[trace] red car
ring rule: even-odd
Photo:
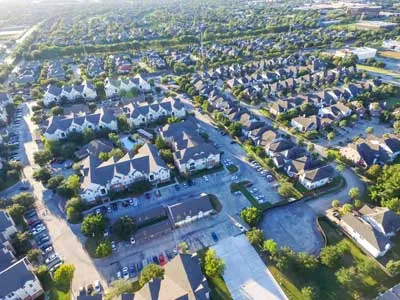
[[[166,260],[163,254],[160,254],[159,257],[159,262],[161,266],[165,265],[166,264]]]

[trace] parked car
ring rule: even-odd
[[[101,285],[99,280],[96,280],[94,283],[94,290],[96,293],[100,293],[101,291]]]
[[[53,261],[58,258],[57,254],[52,254],[52,255],[47,258],[46,257],[45,263],[48,264],[52,262]]]
[[[88,284],[86,290],[88,295],[91,295],[93,293],[94,289],[92,284]]]
[[[130,242],[132,245],[136,244],[136,241],[134,237],[132,237],[134,236],[130,237]]]
[[[214,232],[211,233],[212,239],[215,241],[213,242],[217,242],[218,241],[218,237],[216,233]]]
[[[136,272],[136,269],[134,264],[131,264],[129,267],[129,269],[130,277],[134,277]]]
[[[159,257],[159,264],[162,266],[166,264],[166,260],[163,254],[160,254]]]
[[[124,267],[122,270],[122,275],[124,279],[129,279],[129,276],[128,267]]]
[[[112,249],[114,252],[117,248],[116,249],[116,245],[115,241],[112,241],[111,244]]]
[[[157,256],[153,256],[152,261],[153,259],[153,263],[157,264],[161,264],[160,263]]]

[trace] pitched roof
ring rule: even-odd
[[[387,208],[383,207],[371,207],[365,204],[359,211],[359,213],[374,220],[383,230],[384,234],[393,233],[397,232],[400,228],[400,216],[391,210]]]
[[[369,243],[377,249],[381,251],[384,251],[387,244],[389,244],[389,239],[367,222],[360,217],[356,216],[351,213],[348,213],[342,217],[342,221],[350,227]]]
[[[192,217],[197,215],[201,212],[206,212],[214,209],[211,204],[208,195],[197,197],[195,198],[167,206],[168,212],[168,216],[173,224],[182,221],[188,217]]]
[[[0,286],[0,298],[3,298],[12,292],[16,291],[25,285],[29,281],[33,281],[37,280],[36,277],[29,267],[29,263],[27,259],[23,258],[12,265],[5,269],[0,272],[0,282],[2,283]]]
[[[315,169],[307,170],[303,172],[304,176],[305,179],[311,182],[317,182],[323,179],[328,178],[332,178],[334,175],[334,170],[332,166],[328,165],[325,166],[316,168]]]
[[[202,273],[200,267],[199,259],[195,256],[180,253],[168,263],[164,267],[165,271],[163,279],[156,279],[146,284],[142,289],[135,293],[133,299],[160,300],[183,299],[189,300],[200,299],[207,299],[207,295],[210,291],[206,278]]]
[[[6,230],[8,228],[14,225],[11,220],[10,216],[8,214],[5,210],[0,210],[0,232],[2,232]]]

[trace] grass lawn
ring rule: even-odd
[[[375,67],[363,65],[357,64],[357,68],[361,70],[364,70],[370,72],[377,73],[379,74],[392,76],[397,78],[400,77],[400,73],[393,72],[393,71],[382,68]]]
[[[70,300],[71,298],[70,291],[66,292],[61,291],[55,288],[54,288],[49,291],[49,299],[52,300]]]
[[[216,196],[212,194],[208,194],[210,201],[212,206],[215,211],[220,212],[222,209],[222,205]]]
[[[320,264],[313,272],[296,269],[289,269],[282,272],[275,267],[272,263],[268,263],[270,271],[290,299],[303,299],[301,293],[301,289],[306,286],[314,286],[318,291],[318,299],[353,299],[352,295],[352,291],[342,286],[337,280],[335,274],[341,267],[347,268],[351,266],[355,266],[363,262],[372,267],[372,271],[362,277],[363,285],[362,292],[364,299],[372,299],[381,291],[383,291],[393,286],[399,281],[400,277],[393,278],[388,276],[378,265],[375,260],[365,254],[348,238],[340,231],[325,217],[320,217],[319,222],[327,237],[328,245],[333,245],[340,243],[346,244],[347,250],[334,267],[330,268]]]
[[[210,295],[210,299],[215,300],[227,300],[232,299],[231,295],[228,289],[224,280],[221,276],[209,277],[211,276],[204,275],[206,276],[209,286],[211,290]],[[197,253],[199,257],[202,270],[205,275],[204,269],[204,258],[205,254],[208,249],[206,247],[205,249],[199,250]]]
[[[236,172],[238,171],[238,167],[236,165],[230,164],[232,165],[228,165],[227,168],[228,170],[231,174]]]
[[[188,177],[183,180],[185,180],[202,177],[202,176],[216,173],[224,170],[224,167],[221,165],[218,166],[211,169],[207,169],[196,172],[192,174]]]
[[[391,110],[393,109],[399,105],[400,105],[400,97],[388,97],[390,98],[385,99],[386,104],[388,109]]]
[[[400,54],[399,52],[391,51],[379,51],[378,54],[380,56],[393,59],[399,59],[400,61]]]

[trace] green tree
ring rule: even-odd
[[[118,134],[117,134],[113,132],[112,132],[108,134],[108,137],[113,143],[116,147],[120,147],[121,146],[121,142],[119,138]]]
[[[338,261],[342,256],[346,248],[345,244],[338,244],[336,245],[331,245],[327,246],[321,250],[320,255],[320,259],[322,264],[327,266],[330,267],[335,267]]]
[[[262,213],[258,208],[254,207],[250,207],[242,210],[240,214],[242,219],[249,225],[252,226],[256,226],[258,223],[261,217]]]
[[[392,165],[387,165],[383,167],[383,171],[377,179],[375,184],[369,188],[369,194],[372,200],[376,202],[382,206],[387,207],[395,212],[400,213],[400,164],[394,164]]]
[[[354,187],[350,189],[348,193],[348,196],[352,199],[354,200],[355,199],[359,197],[360,196],[360,192],[359,188],[355,187]]]
[[[81,221],[82,221],[82,213],[86,208],[86,202],[79,197],[74,197],[70,199],[69,199],[66,204],[66,210],[67,220],[72,223],[77,223]]]
[[[42,254],[40,250],[35,248],[31,249],[30,249],[27,254],[27,257],[30,262],[34,264],[38,264],[39,262],[39,260]]]
[[[309,270],[313,270],[317,268],[318,264],[318,260],[316,257],[305,252],[300,252],[297,257],[297,261],[299,265],[305,269]]]
[[[351,212],[353,210],[353,206],[350,204],[347,203],[343,205],[342,210],[342,214],[346,214]]]
[[[24,219],[23,217],[26,211],[26,208],[23,206],[17,203],[16,203],[7,209],[7,211],[17,225],[21,225],[24,224]]]
[[[112,254],[112,249],[111,242],[108,240],[104,240],[100,242],[96,248],[95,252],[96,256],[101,258],[102,257],[106,257]]]
[[[32,207],[35,201],[34,195],[28,192],[22,192],[24,193],[20,193],[12,197],[12,202],[16,204],[18,204],[28,209]]]
[[[64,109],[62,107],[58,106],[55,106],[51,108],[51,112],[53,116],[63,115],[62,114],[64,113]]]
[[[252,229],[247,232],[246,231],[246,236],[250,243],[254,245],[260,246],[263,243],[264,237],[263,231],[261,229],[253,228]]]
[[[125,216],[123,216],[118,219],[113,225],[113,232],[117,237],[118,239],[123,240],[129,240],[129,239],[133,234],[135,230],[135,225],[134,221],[131,217]]]
[[[393,260],[389,260],[386,265],[386,268],[389,273],[393,276],[396,276],[400,274],[400,260],[395,261]]]
[[[376,181],[376,180],[380,175],[382,172],[382,167],[380,165],[376,164],[375,164],[368,168],[368,169],[365,174],[370,179]]]
[[[46,168],[41,168],[35,171],[34,172],[32,176],[36,181],[39,181],[45,184],[47,183],[51,176],[51,171]]]
[[[331,143],[331,142],[335,137],[336,136],[334,132],[330,132],[327,134],[327,138],[329,142],[329,146]]]
[[[119,131],[129,131],[130,129],[129,122],[128,124],[127,117],[125,115],[121,115],[117,117],[117,119],[118,127]]]
[[[334,208],[339,208],[340,204],[340,201],[336,199],[332,201],[331,206]]]
[[[204,259],[204,268],[206,275],[210,277],[221,276],[224,270],[225,266],[225,265],[222,259],[217,256],[215,250],[209,248],[206,252]]]
[[[139,281],[140,286],[143,286],[148,282],[154,279],[161,278],[163,278],[164,274],[164,270],[161,266],[154,264],[150,264],[146,266],[145,266],[141,272],[140,274]]]
[[[54,276],[54,280],[55,284],[58,288],[59,289],[66,292],[70,289],[71,284],[73,277],[75,269],[75,267],[71,264],[63,264],[55,271]]]
[[[269,240],[265,240],[263,244],[263,251],[269,252],[272,255],[270,256],[275,256],[277,254],[278,250],[278,244],[272,239],[267,239]]]
[[[317,299],[317,296],[315,290],[312,286],[306,286],[301,289],[301,293],[303,298],[301,299],[306,300],[310,300]]]
[[[63,182],[64,178],[62,175],[56,175],[52,177],[48,180],[47,187],[48,189],[55,190],[59,187],[62,182]]]
[[[288,182],[283,182],[278,189],[278,192],[282,197],[287,198],[292,197],[293,195],[293,191],[294,189],[293,184],[292,184]]]
[[[115,299],[122,294],[135,292],[135,290],[133,286],[132,281],[121,279],[122,280],[117,280],[112,282],[110,286],[107,290],[107,294],[106,294],[104,299],[107,300]]]
[[[49,290],[51,287],[52,279],[50,275],[49,271],[46,265],[41,265],[37,267],[34,270],[35,275],[37,276],[40,282],[45,290]]]
[[[362,273],[361,275],[353,265],[352,267],[346,268],[343,267],[338,270],[335,274],[336,277],[339,283],[343,285],[345,287],[351,290],[358,290],[363,287],[362,286],[362,277],[361,279]]]
[[[354,202],[354,207],[357,209],[361,208],[363,204],[361,200],[359,199],[355,199]]]
[[[98,237],[102,236],[106,228],[107,222],[106,218],[101,214],[90,214],[84,218],[82,223],[81,226],[81,230],[83,234],[89,237]]]
[[[159,149],[167,149],[169,148],[167,144],[163,139],[161,136],[157,136],[156,140],[155,141],[155,146]]]
[[[40,150],[34,153],[34,159],[35,163],[41,166],[43,166],[49,162],[52,158],[52,155],[50,151],[44,150]]]
[[[31,237],[30,233],[26,231],[27,232],[19,232],[12,237],[12,244],[18,256],[22,256],[27,254],[26,253],[32,248],[32,246],[30,242]]]
[[[374,128],[372,127],[367,127],[365,131],[367,134],[372,134],[374,132]]]
[[[400,134],[400,120],[398,120],[393,123],[393,127],[396,133],[399,134]]]

